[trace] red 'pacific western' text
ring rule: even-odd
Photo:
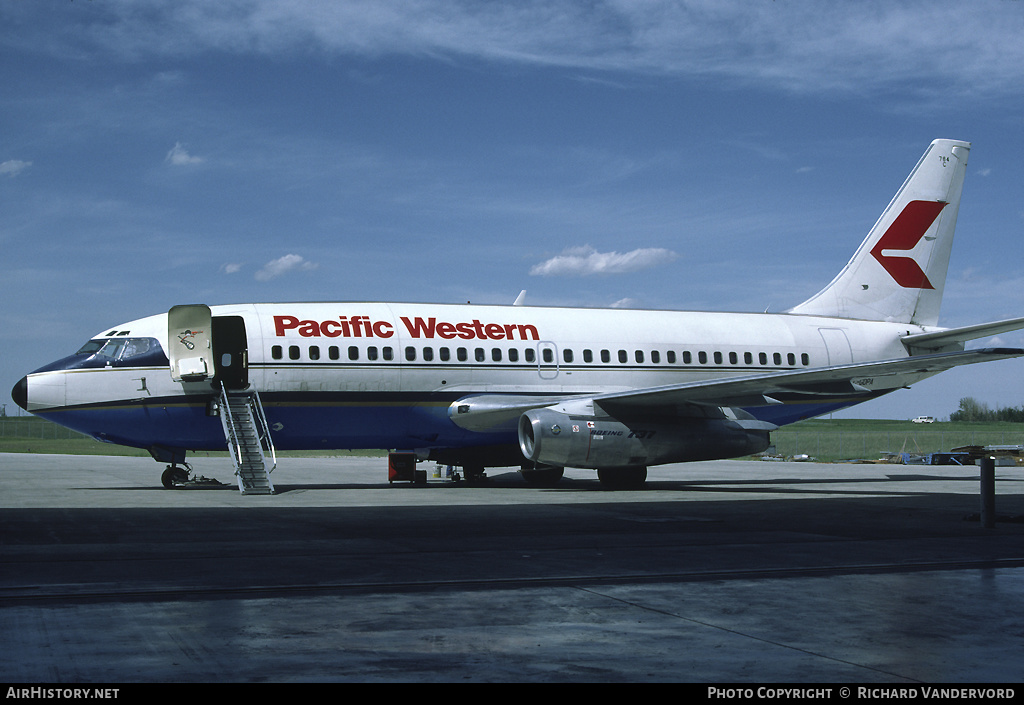
[[[400,320],[412,338],[480,340],[540,340],[537,328],[532,324],[486,323],[476,319],[460,322],[439,321],[434,317],[410,317],[401,316]],[[375,321],[366,316],[346,316],[320,321],[278,315],[273,317],[276,336],[284,336],[290,331],[296,331],[300,337],[390,338],[396,333],[391,322],[379,320]]]

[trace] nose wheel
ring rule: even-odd
[[[161,476],[161,482],[164,488],[168,489],[172,489],[177,486],[182,485],[188,482],[191,467],[186,463],[183,467],[173,464],[167,466]]]

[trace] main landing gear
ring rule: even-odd
[[[598,479],[605,488],[611,490],[634,490],[641,489],[647,480],[647,466],[631,466],[626,467],[598,469]]]
[[[553,487],[562,479],[565,469],[561,467],[543,466],[527,468],[523,466],[520,470],[521,476],[527,484],[537,487]],[[465,465],[462,467],[467,485],[480,485],[486,483],[487,479],[484,466],[480,465]]]
[[[528,468],[524,466],[520,470],[521,477],[529,485],[536,487],[553,487],[558,484],[564,474],[564,468],[560,467],[545,466]]]
[[[467,464],[463,466],[464,479],[467,485],[480,485],[485,483],[487,479],[485,468],[482,464]]]
[[[642,489],[647,479],[647,466],[628,466],[622,467],[597,469],[597,474],[602,487],[608,490],[635,490]],[[520,469],[521,478],[529,485],[536,487],[555,487],[564,476],[564,468],[551,466],[528,467],[524,466]],[[466,482],[470,485],[478,485],[486,482],[485,468],[480,465],[464,465],[463,470]]]

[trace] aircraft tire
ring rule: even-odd
[[[626,467],[598,469],[598,479],[605,488],[611,490],[633,490],[642,488],[647,478],[647,466],[635,466],[633,467]]]
[[[525,482],[531,486],[542,487],[553,487],[562,479],[564,472],[564,468],[560,467],[545,467],[538,469],[521,469],[520,473]]]
[[[475,464],[463,466],[464,478],[467,485],[479,485],[484,484],[487,480],[485,469],[483,465]]]
[[[188,472],[182,468],[175,466],[167,466],[161,476],[161,482],[164,488],[171,489],[178,485],[183,484],[188,480]]]

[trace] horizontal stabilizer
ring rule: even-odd
[[[941,331],[908,335],[901,338],[908,350],[938,350],[946,346],[961,344],[966,341],[982,338],[1024,328],[1024,318],[1015,318],[994,322],[948,329]]]

